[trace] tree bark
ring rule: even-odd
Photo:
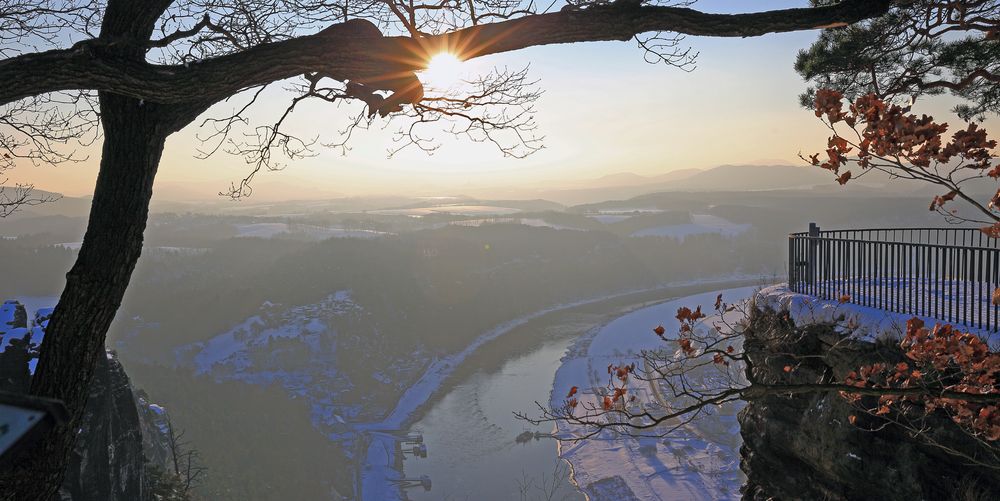
[[[67,275],[67,282],[49,323],[37,370],[31,386],[31,394],[63,400],[71,414],[69,423],[50,432],[33,448],[19,458],[13,471],[0,476],[0,491],[5,499],[23,501],[52,499],[61,485],[68,457],[73,449],[97,359],[103,356],[106,333],[120,305],[141,250],[154,178],[167,135],[171,132],[157,106],[144,104],[140,100],[101,93],[100,100],[105,137],[100,167],[87,230],[75,264]]]
[[[442,34],[420,38],[384,36],[371,22],[357,20],[335,24],[318,33],[255,46],[248,49],[187,65],[153,65],[131,54],[122,57],[120,48],[131,43],[134,50],[142,50],[143,31],[131,30],[80,42],[71,48],[26,54],[0,61],[0,105],[45,92],[79,89],[96,89],[162,103],[183,103],[191,99],[191,89],[197,89],[202,99],[218,101],[245,89],[311,72],[320,72],[337,80],[355,80],[383,90],[396,90],[378,81],[425,68],[430,55],[447,47],[466,59],[542,45],[599,41],[628,40],[639,32],[668,31],[697,36],[744,37],[845,25],[887,13],[894,0],[846,0],[829,6],[785,9],[741,14],[704,13],[688,8],[645,6],[626,2],[580,10],[568,9],[468,27]],[[147,2],[131,2],[119,19],[133,20],[128,11]]]

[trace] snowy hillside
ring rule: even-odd
[[[415,353],[408,359],[386,366],[373,366],[368,374],[350,374],[338,367],[337,359],[340,343],[347,337],[357,338],[363,334],[374,338],[377,334],[359,330],[371,328],[361,325],[367,314],[362,306],[355,302],[350,290],[340,290],[315,303],[290,307],[267,302],[260,307],[259,313],[206,341],[184,346],[176,350],[177,364],[191,368],[195,374],[206,375],[218,380],[234,380],[259,385],[277,384],[293,395],[307,398],[312,409],[314,423],[331,431],[344,430],[344,425],[365,415],[380,415],[385,409],[357,404],[357,395],[349,396],[360,382],[370,379],[400,390],[406,387],[425,362],[426,355]]]

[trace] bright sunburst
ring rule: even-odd
[[[441,89],[445,89],[454,85],[460,81],[465,73],[465,69],[462,61],[455,54],[448,52],[442,52],[435,55],[429,60],[427,69],[420,73],[419,79],[427,86]]]

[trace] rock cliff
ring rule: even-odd
[[[98,361],[75,449],[60,493],[63,500],[80,501],[141,501],[153,499],[153,486],[147,470],[150,465],[164,469],[168,458],[164,448],[169,442],[165,411],[148,400],[148,396],[133,389],[130,379],[113,352],[108,351],[106,356]],[[25,307],[16,301],[5,301],[0,309],[0,391],[27,392],[37,355],[51,309],[39,310],[29,327]]]
[[[1000,499],[1000,473],[996,470],[977,466],[896,426],[859,412],[837,393],[814,393],[791,396],[768,396],[751,400],[739,416],[744,444],[741,449],[741,467],[748,476],[743,499],[758,501],[771,499],[794,500],[947,500]],[[769,384],[841,381],[848,372],[877,361],[895,363],[903,358],[896,342],[845,338],[833,324],[795,325],[785,312],[756,308],[751,310],[744,348],[752,363],[747,375],[751,381]],[[925,421],[927,437],[962,454],[976,455],[978,444],[948,419],[933,415]],[[785,373],[784,366],[795,363],[795,371]],[[850,415],[857,415],[857,426],[849,423]]]

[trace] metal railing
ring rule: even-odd
[[[1000,239],[994,239],[973,228],[925,228],[861,229],[822,231],[813,222],[808,232],[790,233],[788,272],[790,290],[828,300],[845,300],[858,305],[894,312],[930,318],[957,325],[989,331],[997,331],[1000,326],[1000,308],[991,302],[992,293],[1000,284]]]

